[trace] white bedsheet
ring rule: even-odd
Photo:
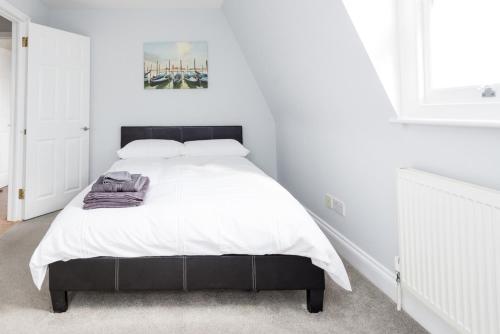
[[[69,203],[57,216],[31,258],[30,267],[35,285],[40,289],[46,274],[47,265],[55,261],[104,256],[125,257],[195,255],[250,254],[254,255],[275,254],[297,255],[311,258],[314,264],[324,269],[336,283],[346,289],[351,289],[349,280],[341,259],[323,233],[298,201],[274,180],[265,174],[248,160],[240,157],[180,157],[168,159],[129,159],[116,161],[110,170],[126,170],[132,173],[140,173],[150,177],[150,187],[143,206],[133,208],[82,210],[82,201],[90,187],[84,190]]]

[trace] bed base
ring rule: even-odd
[[[103,257],[56,262],[49,265],[49,286],[53,309],[55,313],[65,312],[68,308],[68,291],[129,291],[152,290],[180,290],[189,291],[207,289],[232,289],[252,291],[269,290],[306,290],[307,310],[312,313],[322,312],[323,308],[323,300],[325,284],[323,270],[312,264],[310,258],[282,255],[265,255],[261,256],[243,255],[224,255],[222,256],[175,256],[163,257],[119,258]]]

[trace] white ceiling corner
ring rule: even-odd
[[[49,8],[68,9],[149,9],[156,9],[160,8],[165,9],[191,9],[214,8],[220,8],[224,0],[42,0]]]

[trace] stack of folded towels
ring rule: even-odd
[[[149,186],[149,178],[140,174],[131,174],[126,171],[109,172],[99,177],[97,181],[93,184],[90,192],[85,196],[83,209],[112,208],[121,208],[138,206],[142,204],[147,190]]]

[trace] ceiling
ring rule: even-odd
[[[101,9],[140,8],[157,8],[172,9],[195,8],[220,8],[224,0],[42,0],[46,5],[52,8],[79,9]]]

